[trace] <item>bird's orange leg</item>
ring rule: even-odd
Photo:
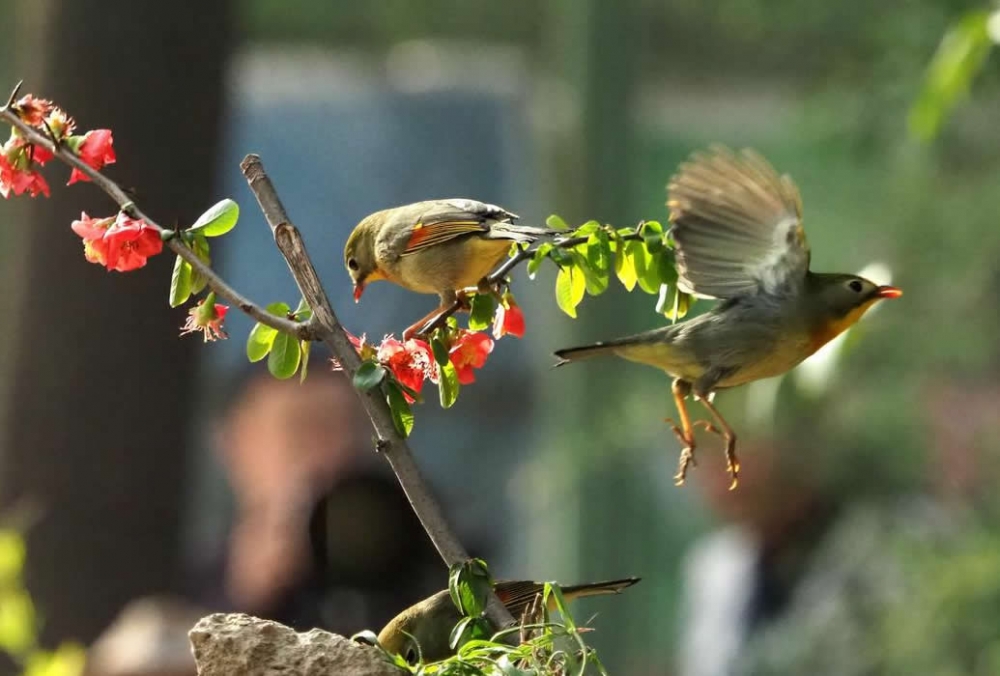
[[[674,478],[676,485],[680,486],[684,484],[688,468],[697,466],[694,454],[696,445],[691,421],[686,405],[685,399],[691,390],[691,384],[678,378],[673,381],[671,389],[680,421],[680,427],[671,419],[665,419],[683,447],[679,460],[678,471]]]
[[[404,341],[415,336],[423,335],[426,331],[425,327],[429,326],[437,322],[441,316],[459,311],[468,311],[471,306],[465,290],[460,290],[456,292],[456,300],[452,303],[444,302],[424,317],[405,329],[403,333],[403,339]],[[453,307],[457,302],[457,308]]]
[[[421,335],[423,332],[423,328],[433,321],[443,312],[449,309],[448,306],[443,305],[436,308],[419,320],[404,330],[402,336],[403,341],[408,340],[416,335]]]
[[[736,441],[736,437],[735,433],[707,396],[701,396],[695,393],[695,399],[703,404],[709,412],[714,420],[721,429],[721,434],[725,441],[725,452],[727,463],[727,470],[731,477],[731,483],[729,489],[732,490],[736,488],[738,484],[740,464],[735,451]]]

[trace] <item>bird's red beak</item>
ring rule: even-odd
[[[883,299],[892,299],[901,297],[903,295],[903,291],[897,287],[885,285],[878,287],[877,297]]]
[[[355,302],[357,303],[359,302],[365,287],[364,282],[357,282],[354,287],[353,297]]]

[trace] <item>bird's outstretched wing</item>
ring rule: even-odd
[[[672,226],[670,233],[677,246],[678,284],[683,291],[704,297],[729,298],[762,292],[777,293],[803,283],[809,264],[810,253],[802,223],[801,197],[796,186],[788,175],[780,176],[763,157],[748,148],[736,153],[724,147],[714,146],[707,152],[695,152],[668,184],[668,204]]]
[[[493,223],[512,223],[517,216],[497,206],[467,199],[449,199],[422,202],[412,205],[398,216],[411,219],[412,224],[405,247],[402,251],[402,255],[408,255],[450,240],[470,234],[483,234],[489,232]]]

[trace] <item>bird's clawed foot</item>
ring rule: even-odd
[[[735,451],[735,437],[730,436],[725,438],[726,442],[725,452],[727,464],[727,470],[730,475],[731,479],[729,490],[733,490],[738,487],[739,479],[740,463]]]
[[[668,424],[682,446],[682,451],[679,459],[678,472],[674,477],[675,485],[680,486],[684,485],[688,469],[697,467],[695,452],[696,445],[693,435],[689,438],[685,435],[683,430],[672,418],[665,418],[664,422]],[[708,432],[722,436],[722,432],[708,420],[696,420],[691,423],[692,428],[701,426]]]
[[[736,443],[736,436],[732,429],[712,403],[709,397],[695,395],[697,399],[708,410],[718,427],[710,424],[705,427],[720,435],[725,440],[725,454],[727,465],[727,470],[731,478],[729,490],[733,490],[738,486],[739,478],[740,464],[735,451]]]

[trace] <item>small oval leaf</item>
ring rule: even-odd
[[[444,366],[450,363],[449,351],[439,337],[434,337],[431,341],[431,347],[436,363],[440,366]]]
[[[615,258],[615,267],[616,275],[624,287],[630,292],[633,290],[637,282],[637,276],[632,253],[629,247],[631,243],[619,239],[617,251]]]
[[[385,381],[385,388],[394,424],[398,432],[404,437],[408,437],[414,425],[414,417],[409,404],[406,400],[402,391],[394,381],[390,379]]]
[[[286,379],[292,377],[297,371],[300,363],[301,353],[298,339],[286,333],[278,332],[274,339],[268,358],[268,368],[272,375],[280,379]]]
[[[573,302],[573,282],[572,267],[565,267],[560,269],[557,276],[555,289],[557,306],[565,313],[572,318],[577,318],[576,307],[576,303]]]
[[[179,256],[176,259],[172,274],[170,290],[169,303],[171,307],[177,307],[187,301],[190,297],[192,293],[192,268],[190,264]]]
[[[439,380],[438,384],[440,404],[442,408],[447,409],[451,407],[457,400],[460,388],[457,372],[454,366],[450,361],[446,360],[445,364],[439,366]]]
[[[489,328],[492,324],[494,315],[496,308],[496,300],[491,293],[477,293],[472,295],[468,327],[470,330],[477,331]]]
[[[261,360],[269,354],[278,331],[271,327],[257,322],[250,332],[247,343],[247,353],[248,359],[252,362],[257,362]]]
[[[568,230],[569,228],[568,224],[557,214],[551,214],[546,220],[546,224],[549,228],[559,230]]]
[[[365,360],[354,374],[353,381],[354,387],[362,391],[368,391],[378,386],[386,378],[386,370],[380,363],[370,360]]]
[[[214,205],[200,216],[195,223],[188,230],[201,232],[208,237],[215,237],[223,235],[230,231],[236,224],[239,216],[239,205],[234,201],[227,198]]]

